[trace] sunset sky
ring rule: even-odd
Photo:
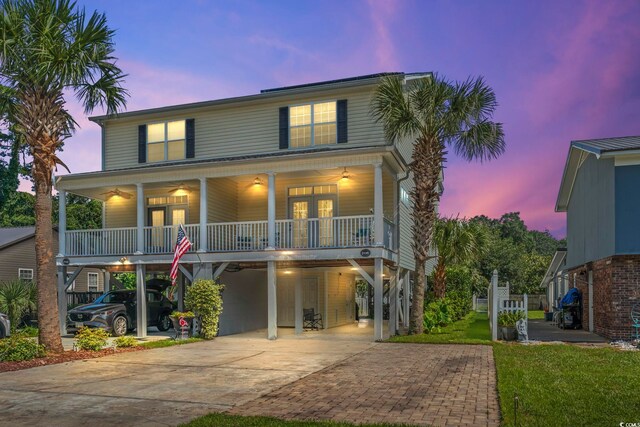
[[[500,104],[495,119],[504,123],[508,150],[499,160],[483,164],[469,164],[451,156],[445,172],[445,189],[441,211],[447,215],[471,216],[481,214],[497,217],[508,211],[520,211],[528,226],[564,237],[565,217],[553,210],[570,140],[640,134],[640,1],[441,1],[216,1],[91,1],[81,2],[87,9],[105,11],[111,27],[116,28],[116,53],[121,67],[128,75],[126,85],[131,94],[127,110],[132,110],[257,93],[262,89],[389,71],[434,71],[456,80],[481,74],[494,89]],[[69,102],[69,108],[82,128],[67,142],[61,157],[74,173],[100,169],[100,127],[87,121],[79,105]]]

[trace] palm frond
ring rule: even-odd
[[[384,76],[374,93],[371,104],[371,111],[374,118],[378,123],[382,123],[384,129],[385,137],[388,141],[396,141],[403,138],[415,136],[420,129],[419,122],[412,109],[408,99],[405,95],[405,92],[402,78],[397,76]]]

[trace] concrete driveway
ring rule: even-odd
[[[59,364],[0,374],[0,426],[41,426],[164,425],[174,425],[214,411],[225,411],[236,405],[243,404],[374,346],[369,337],[325,336],[311,338],[310,334],[297,337],[287,334],[280,340],[267,341],[263,332],[216,338],[213,342],[196,343],[183,346],[114,355],[97,359]]]

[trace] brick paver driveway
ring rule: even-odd
[[[255,400],[233,408],[230,413],[248,415],[267,415],[290,419],[327,419],[356,422],[385,422],[421,425],[474,425],[483,426],[499,424],[499,413],[492,348],[488,346],[405,344],[379,344],[340,362],[273,391]]]

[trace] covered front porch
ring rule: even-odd
[[[62,177],[57,184],[60,196],[59,257],[113,257],[172,254],[178,227],[182,224],[192,244],[191,252],[206,253],[252,252],[270,250],[315,250],[345,248],[383,247],[396,252],[398,244],[397,201],[398,196],[395,172],[381,157],[373,164],[318,168],[317,163],[306,168],[300,162],[299,170],[263,173],[258,165],[253,172],[211,177],[190,178],[193,171],[148,176],[142,171],[136,174],[137,183],[107,179]],[[103,228],[96,230],[66,230],[66,196],[67,192],[103,201]],[[342,160],[336,160],[329,164],[342,164]]]

